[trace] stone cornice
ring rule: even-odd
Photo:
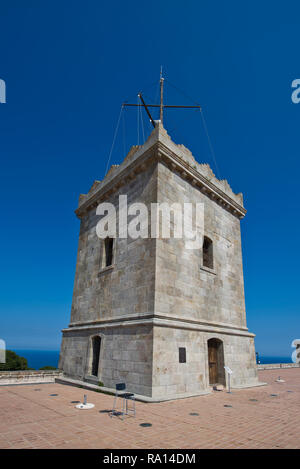
[[[68,333],[73,331],[119,327],[127,327],[145,325],[153,325],[165,327],[170,327],[193,330],[197,330],[205,332],[211,332],[234,335],[238,335],[250,337],[254,337],[255,335],[249,332],[246,327],[238,327],[232,324],[218,323],[207,321],[200,321],[193,319],[184,319],[159,313],[146,313],[142,315],[134,315],[124,318],[125,317],[112,318],[104,320],[71,323],[67,329],[63,329],[62,332],[66,332]]]

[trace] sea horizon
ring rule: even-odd
[[[22,349],[12,348],[10,349],[18,355],[26,358],[28,363],[28,367],[38,370],[42,367],[49,366],[57,368],[58,366],[59,356],[60,350],[52,350],[30,349]]]
[[[11,348],[10,350],[27,359],[28,367],[38,370],[42,367],[47,366],[58,367],[59,356],[60,352],[59,350],[51,350],[15,348]],[[260,364],[285,363],[292,363],[292,360],[290,356],[274,355],[259,355]]]

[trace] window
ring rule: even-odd
[[[104,241],[104,263],[103,267],[107,267],[112,265],[113,259],[113,245],[114,239],[112,238],[107,237]]]
[[[207,267],[208,268],[213,269],[213,242],[208,237],[204,236],[202,254],[202,263],[203,267]]]
[[[186,363],[186,348],[182,347],[180,347],[179,350],[179,363]]]
[[[92,367],[91,372],[93,376],[98,376],[98,372],[100,355],[101,343],[101,338],[98,336],[96,336],[92,338]]]

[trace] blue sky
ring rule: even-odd
[[[0,104],[1,189],[2,194],[1,255],[0,336],[6,340],[8,348],[30,348],[59,349],[61,335],[59,331],[69,323],[76,258],[79,221],[74,214],[79,194],[87,192],[94,180],[103,177],[121,103],[126,100],[136,102],[137,92],[142,90],[148,100],[155,100],[161,63],[166,77],[165,100],[173,104],[191,104],[188,98],[177,92],[172,83],[203,106],[209,132],[215,151],[219,176],[227,179],[235,192],[243,192],[248,213],[242,224],[245,288],[248,328],[256,334],[256,350],[263,355],[291,355],[290,342],[299,336],[299,254],[297,245],[300,229],[298,214],[300,104],[291,102],[291,81],[299,77],[300,6],[298,2],[185,1],[167,0],[151,3],[142,0],[105,2],[68,0],[45,2],[33,0],[1,0],[0,57],[0,76],[7,84],[7,104]],[[174,140],[189,147],[199,162],[208,162],[217,173],[197,111],[168,111],[165,116],[165,126]],[[137,142],[136,110],[127,109],[110,163],[120,163],[126,151]]]

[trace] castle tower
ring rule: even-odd
[[[245,216],[242,194],[234,194],[226,180],[217,180],[207,164],[198,164],[188,149],[173,142],[161,123],[157,123],[152,133],[143,146],[133,146],[121,165],[113,166],[102,182],[96,181],[87,195],[81,195],[76,213],[81,222],[70,326],[63,333],[59,368],[69,377],[97,384],[100,380],[106,388],[114,388],[117,382],[126,382],[128,390],[140,395],[159,400],[202,394],[210,391],[213,384],[226,384],[225,366],[232,368],[231,387],[245,387],[258,385],[253,334],[248,331],[246,323],[240,229],[240,219]],[[103,241],[97,236],[96,227],[99,217],[95,211],[101,202],[110,202],[118,209],[119,195],[127,194],[127,205],[141,201],[150,209],[151,203],[204,203],[204,235],[201,249],[185,249],[184,239],[168,238],[107,238]]]

